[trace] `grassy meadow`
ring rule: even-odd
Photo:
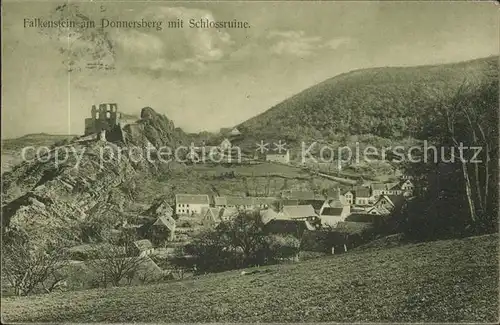
[[[324,257],[296,263],[260,268],[260,272],[243,276],[239,270],[196,277],[162,284],[58,293],[36,296],[2,298],[2,315],[5,322],[364,322],[498,322],[498,235],[486,235],[456,240],[448,240],[406,245],[392,248],[376,247],[355,250],[346,254]]]

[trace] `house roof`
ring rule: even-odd
[[[323,209],[321,213],[322,216],[339,216],[342,214],[343,210],[343,208],[341,208],[327,207]]]
[[[158,199],[160,200],[156,200],[144,213],[141,213],[146,216],[152,216],[171,215],[173,214],[173,210],[171,206],[168,203],[166,199]]]
[[[214,202],[216,206],[223,206],[227,205],[227,201],[225,196],[218,196],[214,197]]]
[[[317,216],[316,212],[315,212],[313,207],[310,205],[298,205],[294,206],[284,206],[283,209],[283,214],[288,217],[293,219],[294,218],[301,218],[313,216]]]
[[[299,200],[295,199],[296,200],[292,199],[284,199],[286,200],[282,200],[281,202],[283,206],[294,206],[299,205]]]
[[[402,195],[383,195],[389,199],[394,207],[397,208],[401,207],[405,201],[405,197]]]
[[[212,221],[218,222],[222,221],[221,220],[220,216],[222,208],[215,207],[211,207],[207,209],[205,213],[205,217],[209,217]]]
[[[155,222],[153,225],[156,226],[163,226],[167,227],[171,231],[175,229],[176,222],[175,221],[171,216],[160,216]]]
[[[149,240],[147,239],[143,239],[141,240],[135,241],[134,244],[140,251],[144,251],[153,248],[153,246]]]
[[[356,197],[369,198],[370,196],[370,190],[369,188],[361,187],[355,190]]]
[[[219,212],[219,216],[222,218],[230,218],[237,215],[239,213],[237,209],[233,208],[221,208],[223,209]]]
[[[320,210],[325,202],[325,200],[324,199],[320,200],[319,199],[316,199],[312,200],[299,200],[298,204],[296,205],[311,205],[315,211]]]
[[[345,205],[341,200],[337,199],[331,199],[328,201],[328,205],[333,208],[341,208]]]
[[[204,194],[176,194],[176,203],[179,204],[206,204],[208,205],[210,201],[208,195]]]
[[[338,199],[343,195],[341,195],[342,193],[340,189],[341,188],[330,188],[326,190],[326,196],[329,198],[334,199]]]
[[[401,188],[404,183],[405,182],[400,182],[396,183],[389,183],[387,184],[387,188],[390,190],[399,190],[403,189]]]
[[[228,206],[250,206],[254,205],[254,198],[252,197],[242,197],[228,196],[227,198],[226,196]]]
[[[372,191],[373,190],[386,190],[387,188],[386,184],[380,183],[375,183],[371,184]]]
[[[315,227],[311,225],[308,221],[302,220],[273,219],[268,222],[265,226],[265,230],[272,233],[299,235],[306,230],[315,230]]]
[[[226,196],[221,197],[215,197],[215,206],[249,206],[266,205],[264,204],[270,205],[278,199],[274,197],[246,197]]]
[[[266,210],[261,210],[260,213],[261,219],[264,224],[266,224],[270,221],[277,218],[278,214],[277,212],[272,209],[264,209]]]
[[[254,197],[254,201],[255,205],[270,205],[277,201],[277,198],[275,197]]]

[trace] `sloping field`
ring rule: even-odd
[[[458,240],[439,241],[378,250],[360,251],[292,264],[261,268],[261,272],[243,276],[239,270],[194,278],[182,281],[156,285],[61,293],[28,297],[2,299],[3,322],[54,322],[58,321],[87,322],[277,322],[498,322],[498,235],[488,235]]]

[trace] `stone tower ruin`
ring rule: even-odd
[[[104,103],[100,104],[97,110],[96,105],[92,105],[91,114],[91,118],[85,119],[85,135],[96,133],[100,133],[102,131],[110,131],[114,129],[120,125],[120,114],[116,103]]]

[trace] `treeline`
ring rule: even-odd
[[[437,94],[451,98],[465,76],[470,80],[481,79],[496,79],[498,74],[498,57],[492,57],[462,63],[432,66],[401,68],[381,68],[356,71],[335,77],[308,89],[286,100],[267,111],[243,123],[239,128],[244,134],[253,134],[259,138],[276,135],[288,142],[314,138],[328,139],[336,134],[371,134],[385,138],[400,139],[407,137],[418,137],[424,126],[425,119],[434,109]]]

